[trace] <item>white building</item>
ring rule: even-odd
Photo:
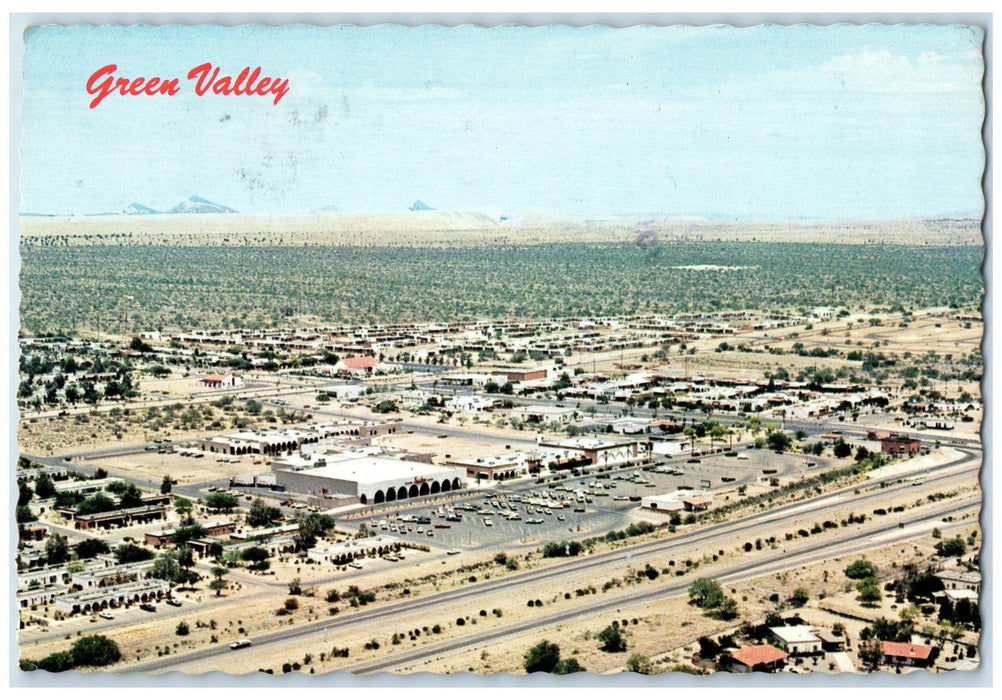
[[[794,626],[771,627],[770,632],[777,642],[777,646],[792,655],[806,655],[823,653],[822,641],[810,626],[804,625],[796,625]]]
[[[542,465],[552,469],[579,466],[609,467],[626,463],[638,458],[638,441],[615,441],[589,437],[575,437],[557,441],[540,441],[537,447]]]
[[[272,465],[278,484],[293,493],[321,496],[337,494],[358,498],[361,503],[382,503],[451,491],[466,487],[466,475],[463,469],[377,457],[364,456],[328,463],[322,466],[298,469],[277,464]]]

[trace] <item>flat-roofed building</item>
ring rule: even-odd
[[[325,496],[329,494],[340,494],[356,498],[362,503],[381,503],[453,491],[465,487],[466,474],[465,469],[377,457],[364,456],[300,470],[272,465],[278,484],[290,492],[315,496]]]
[[[310,560],[322,563],[340,565],[345,564],[358,558],[375,557],[399,550],[399,542],[398,538],[387,536],[376,536],[355,540],[351,540],[339,543],[319,545],[308,550],[307,554]]]
[[[110,607],[114,608],[129,604],[154,602],[170,594],[172,588],[168,582],[160,579],[146,579],[112,586],[91,589],[65,594],[54,599],[56,610],[65,614],[88,613]]]
[[[159,547],[171,544],[177,532],[177,528],[164,528],[154,532],[144,533],[145,541],[147,545]],[[228,521],[212,521],[199,524],[204,531],[206,536],[211,537],[221,537],[229,535],[236,527],[235,523]]]
[[[519,451],[515,451],[494,456],[476,458],[454,459],[447,462],[448,466],[465,469],[467,478],[471,480],[481,479],[486,480],[501,480],[513,478],[527,474],[534,466],[538,468],[539,462],[538,456]]]
[[[24,609],[47,605],[53,603],[57,597],[66,593],[66,586],[60,585],[46,585],[44,586],[16,591],[16,599],[18,607]]]
[[[794,626],[771,627],[770,632],[779,647],[794,656],[799,655],[810,655],[823,653],[822,641],[810,626],[804,625],[792,625]]]
[[[538,450],[542,464],[552,469],[569,468],[573,466],[591,466],[604,467],[621,465],[638,458],[638,441],[616,441],[597,438],[579,436],[557,441],[539,441]]]
[[[980,593],[982,578],[980,571],[974,571],[946,570],[936,574],[936,576],[942,583],[945,590],[968,590]]]
[[[528,423],[538,424],[553,423],[570,423],[574,418],[576,411],[573,407],[565,407],[538,405],[531,405],[512,408],[511,415],[512,419],[522,420]]]
[[[89,530],[100,528],[124,527],[153,521],[166,519],[166,505],[152,505],[86,515],[82,515],[70,512],[76,529]]]
[[[641,504],[643,508],[665,513],[676,513],[684,511],[694,512],[696,510],[704,510],[712,504],[709,494],[705,492],[685,489],[650,497],[643,497]],[[703,505],[699,508],[694,508],[694,505]]]
[[[880,440],[881,452],[885,454],[889,454],[898,456],[903,455],[911,456],[918,453],[921,448],[921,441],[892,433],[887,437]]]

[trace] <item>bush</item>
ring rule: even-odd
[[[553,672],[560,660],[560,653],[559,646],[544,640],[528,650],[525,655],[523,664],[527,673],[542,672],[549,673]]]
[[[180,621],[176,627],[175,635],[180,636],[187,636],[190,630],[188,624],[184,621]]]
[[[614,622],[602,630],[597,636],[598,640],[602,643],[601,650],[610,653],[616,653],[625,651],[627,647],[625,639],[618,623]]]
[[[573,658],[558,661],[552,672],[556,675],[564,675],[581,672],[586,672],[586,668],[582,667],[576,658],[572,657]]]
[[[848,578],[855,579],[866,579],[875,577],[878,571],[877,567],[873,564],[862,558],[855,561],[845,569],[845,574]]]
[[[642,654],[638,653],[633,653],[628,659],[625,667],[627,671],[645,675],[649,675],[653,673],[653,666],[649,658]]]
[[[101,635],[93,635],[79,638],[71,648],[70,652],[75,666],[104,666],[112,664],[120,660],[121,654],[116,642]]]
[[[940,541],[935,544],[936,552],[938,556],[947,557],[959,557],[966,553],[966,546],[963,537],[959,536],[950,539]]]

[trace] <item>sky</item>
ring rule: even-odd
[[[436,209],[517,216],[542,213],[585,219],[636,217],[693,217],[739,219],[801,219],[978,216],[982,214],[983,31],[977,27],[918,25],[703,27],[418,27],[108,26],[30,27],[23,57],[20,213],[81,214],[123,210],[133,201],[162,211],[194,195],[252,214],[310,213],[325,208],[343,211],[404,211],[418,199]],[[262,75],[289,79],[289,91],[276,105],[271,97],[197,94],[187,72],[207,61],[227,76],[260,66]],[[86,81],[100,67],[117,64],[115,76],[179,78],[178,95],[108,96],[93,109]]]

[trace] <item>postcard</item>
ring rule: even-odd
[[[895,674],[969,675],[980,668],[984,253],[984,26],[920,24],[603,25],[35,24],[23,33],[17,195],[18,277],[15,506],[18,683],[106,671],[136,679],[169,672],[297,679],[328,674],[597,674],[753,680],[856,674],[859,684]]]

